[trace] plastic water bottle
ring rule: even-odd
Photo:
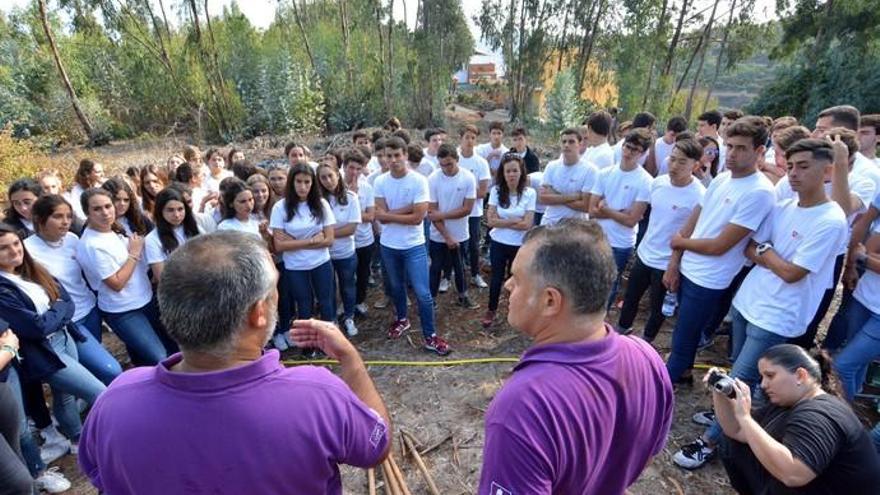
[[[678,304],[677,295],[675,292],[667,291],[663,301],[662,307],[661,311],[664,316],[669,317],[673,316]]]

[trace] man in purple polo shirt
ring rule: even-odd
[[[228,231],[196,237],[177,249],[166,262],[158,292],[163,322],[182,351],[154,367],[136,368],[118,377],[92,408],[79,445],[79,466],[101,492],[113,494],[243,494],[342,493],[338,463],[370,468],[382,461],[390,447],[390,422],[386,410],[356,350],[333,324],[311,321],[296,321],[291,335],[302,347],[318,347],[341,364],[341,379],[322,368],[309,366],[284,369],[277,351],[262,351],[275,329],[278,275],[265,247],[254,236]]]
[[[616,273],[613,255],[600,226],[593,221],[566,219],[553,226],[543,226],[530,230],[514,261],[506,287],[510,294],[508,321],[535,341],[525,353],[511,377],[492,402],[486,416],[484,454],[479,495],[538,494],[620,494],[636,480],[651,458],[663,449],[673,414],[673,391],[663,361],[650,345],[638,338],[618,335],[604,320],[606,303]]]

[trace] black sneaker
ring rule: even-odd
[[[711,427],[716,421],[716,416],[713,410],[707,411],[701,411],[697,413],[692,416],[692,421],[697,424],[708,427]]]
[[[463,307],[467,309],[477,309],[481,306],[479,304],[473,301],[466,295],[464,296],[460,296],[458,300],[458,304]]]
[[[679,451],[674,454],[673,458],[673,462],[680,467],[690,470],[700,468],[713,459],[715,455],[715,449],[702,440],[702,438],[698,438],[693,442],[683,446]]]

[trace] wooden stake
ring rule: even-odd
[[[407,485],[400,469],[393,457],[389,455],[388,461],[394,475],[396,479],[398,485],[403,495],[411,495]]]
[[[376,488],[375,469],[371,468],[367,470],[368,487],[368,491],[369,495],[377,495]]]
[[[397,481],[390,466],[389,461],[386,459],[382,464],[383,478],[385,482],[385,490],[388,495],[402,495],[401,491],[397,485]]]
[[[432,495],[440,495],[440,494],[425,464],[407,433],[402,433],[403,438],[406,445],[414,459],[428,486],[429,490]]]

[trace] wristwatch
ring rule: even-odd
[[[759,256],[763,255],[765,252],[773,248],[773,246],[771,242],[765,242],[758,244],[756,248],[756,255]]]

